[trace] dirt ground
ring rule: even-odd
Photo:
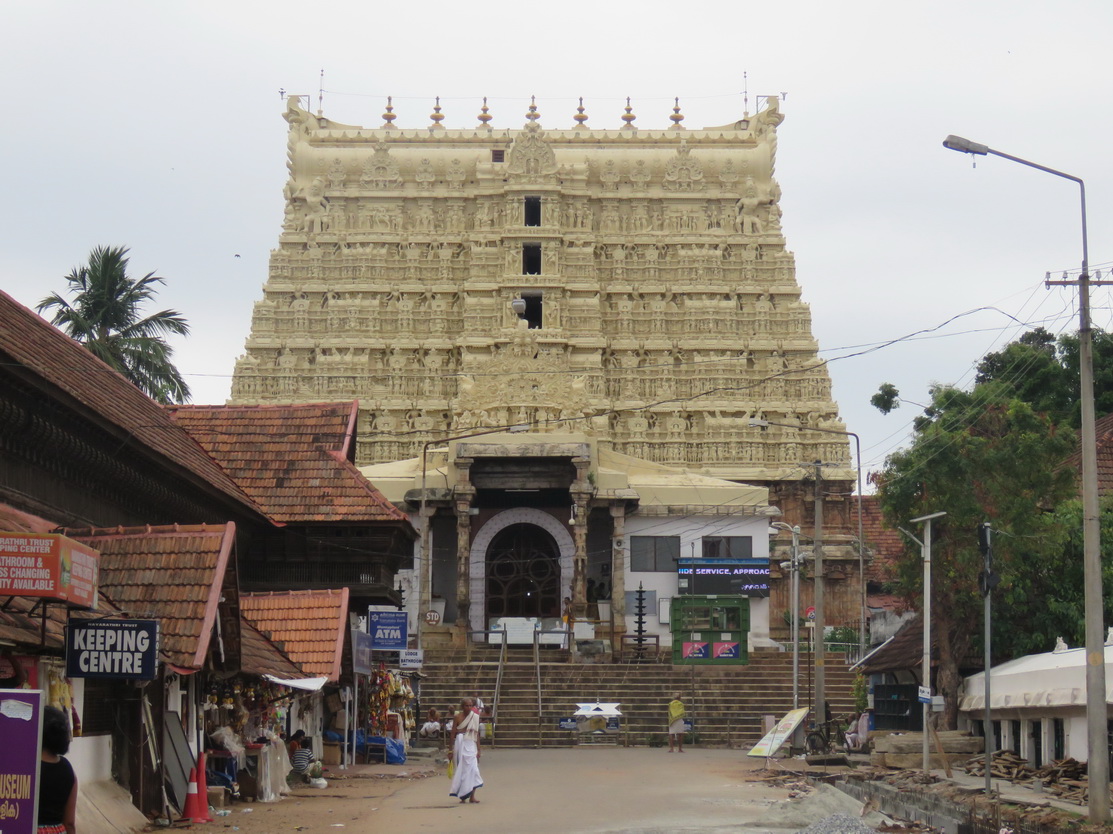
[[[788,789],[746,780],[748,772],[762,768],[764,760],[747,758],[741,750],[691,749],[680,755],[660,748],[624,748],[585,746],[568,749],[484,749],[481,764],[485,785],[478,793],[479,805],[462,805],[448,794],[449,781],[443,768],[426,762],[399,766],[359,766],[343,771],[333,767],[327,789],[301,787],[278,803],[237,803],[211,823],[193,828],[249,834],[278,834],[288,832],[367,834],[385,831],[451,831],[455,834],[514,832],[569,834],[573,832],[665,832],[738,830],[781,815],[790,795]],[[794,822],[777,820],[776,828],[795,830]]]

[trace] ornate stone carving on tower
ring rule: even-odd
[[[806,429],[842,427],[782,231],[774,168],[777,129],[783,119],[774,98],[760,114],[716,128],[635,127],[589,128],[581,110],[567,129],[542,129],[535,102],[522,129],[493,129],[486,111],[479,127],[399,126],[389,105],[381,128],[342,125],[309,113],[292,97],[288,103],[286,218],[232,387],[235,403],[360,399],[362,409],[357,460],[362,465],[419,456],[424,442],[472,426],[529,424],[537,431],[594,431],[600,442],[637,457],[755,484],[800,479],[802,462],[820,460],[844,467],[824,474],[830,480],[850,479],[847,439]],[[520,297],[526,308],[521,325],[510,301]],[[788,426],[750,427],[754,417]]]

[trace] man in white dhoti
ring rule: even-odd
[[[480,719],[473,698],[466,697],[461,701],[460,710],[453,719],[453,730],[454,738],[453,761],[454,771],[450,789],[450,796],[458,797],[461,802],[479,803],[474,793],[483,783],[478,764],[481,755],[480,744]]]

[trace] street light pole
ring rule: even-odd
[[[793,709],[799,709],[799,572],[801,565],[801,561],[799,554],[799,545],[800,527],[781,522],[774,522],[772,526],[790,532],[792,537],[790,569],[791,573],[791,596],[793,659]]]
[[[1084,589],[1088,747],[1089,799],[1089,820],[1101,824],[1109,820],[1109,772],[1102,578],[1100,548],[1100,510],[1097,483],[1097,460],[1090,305],[1090,285],[1104,282],[1091,281],[1088,271],[1088,240],[1085,185],[1081,178],[1019,158],[951,134],[942,142],[947,149],[978,155],[994,155],[1077,183],[1080,191],[1082,238],[1082,264],[1078,281],[1079,303],[1079,340],[1082,482],[1084,558]]]
[[[945,511],[927,515],[912,519],[911,523],[924,523],[924,538],[922,542],[904,530],[905,534],[921,545],[923,565],[923,639],[921,681],[921,688],[926,687],[930,693],[931,682],[930,673],[931,649],[931,568],[932,520],[947,515]],[[922,704],[922,754],[923,758],[922,767],[925,774],[929,771],[929,723],[931,704],[930,694],[927,701]]]

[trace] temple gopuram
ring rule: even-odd
[[[718,127],[688,129],[678,102],[665,129],[641,129],[628,101],[618,129],[595,129],[582,103],[563,125],[546,127],[534,101],[517,128],[496,127],[485,99],[472,128],[448,129],[438,100],[425,126],[401,127],[389,102],[377,128],[336,123],[290,96],[285,116],[288,127],[284,223],[231,392],[234,404],[267,404],[359,400],[356,464],[392,500],[434,516],[432,541],[419,544],[416,587],[424,608],[438,592],[434,555],[444,548],[443,595],[450,598],[446,618],[485,624],[472,602],[494,593],[474,548],[485,513],[528,506],[585,532],[552,552],[572,549],[547,596],[545,617],[566,593],[582,611],[588,579],[611,584],[617,558],[630,573],[630,542],[615,534],[617,515],[642,513],[706,518],[719,512],[699,491],[731,484],[767,490],[753,513],[764,519],[774,505],[792,524],[811,525],[814,476],[822,462],[829,541],[826,551],[847,592],[829,591],[830,621],[857,622],[860,594],[854,545],[853,472],[848,443],[781,227],[780,189],[774,175],[778,127],[784,118],[774,97],[758,113]],[[652,511],[634,495],[604,496],[604,456],[616,472],[676,472],[692,489]],[[467,462],[456,463],[456,438],[500,437],[487,463],[473,438]],[[771,570],[775,613],[786,607],[775,562]],[[436,514],[454,520],[437,541]],[[519,611],[507,598],[485,614]],[[750,555],[769,550],[755,542]]]

